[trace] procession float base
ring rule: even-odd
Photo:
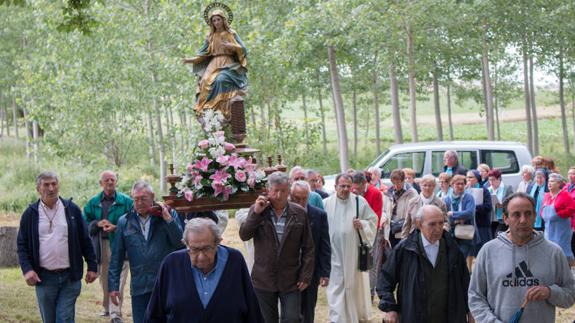
[[[198,212],[229,209],[249,208],[254,203],[258,196],[263,190],[252,192],[240,192],[230,196],[228,200],[222,201],[215,198],[197,198],[190,202],[184,198],[179,198],[173,195],[165,196],[163,198],[166,204],[180,213]]]

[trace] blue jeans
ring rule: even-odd
[[[68,270],[56,273],[45,270],[41,270],[38,274],[41,281],[35,288],[39,308],[42,319],[44,323],[63,323],[74,322],[75,318],[75,306],[76,300],[80,293],[81,289],[81,280],[70,281],[70,271]]]
[[[148,305],[152,292],[144,294],[131,297],[132,303],[132,312],[133,322],[136,323],[143,323],[144,321],[146,309]]]

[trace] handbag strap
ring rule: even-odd
[[[359,217],[359,198],[356,194],[356,219],[360,218]],[[360,245],[362,245],[364,244],[360,233],[359,229],[356,229],[357,232],[359,237],[360,243]]]

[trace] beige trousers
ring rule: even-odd
[[[104,311],[110,313],[110,318],[122,317],[122,313],[121,311],[124,293],[124,289],[128,271],[128,263],[126,260],[122,267],[119,290],[120,294],[120,300],[118,305],[115,305],[111,302],[108,291],[108,273],[111,256],[110,244],[108,240],[102,240],[101,247],[101,263],[98,267],[100,285],[101,285],[103,292],[103,305]]]

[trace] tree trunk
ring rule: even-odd
[[[448,115],[449,133],[449,137],[452,142],[454,139],[454,135],[452,119],[451,102],[451,92],[450,94],[451,84],[449,83],[448,82],[446,90],[447,94],[447,105]]]
[[[380,121],[381,115],[380,117],[379,100],[379,77],[378,72],[376,67],[378,58],[378,52],[376,52],[374,56],[373,81],[373,99],[374,103],[375,123],[375,129],[376,151],[378,157],[381,153],[381,144],[380,125]],[[367,135],[369,127],[369,120],[366,120],[366,140],[369,140]]]
[[[35,163],[37,163],[39,158],[39,127],[38,123],[35,119],[33,122],[33,159]]]
[[[357,155],[358,137],[358,124],[357,113],[358,115],[357,106],[357,96],[356,89],[352,89],[352,100],[353,120],[353,134],[354,138],[353,143],[353,156],[355,159]]]
[[[416,89],[415,68],[413,42],[413,35],[409,23],[405,23],[406,34],[407,44],[408,66],[408,77],[409,93],[410,103],[409,107],[410,115],[411,141],[416,143],[418,140],[417,128],[416,113]]]
[[[524,90],[525,108],[527,131],[527,142],[529,151],[533,154],[534,153],[533,138],[532,122],[530,102],[529,72],[528,63],[528,58],[527,47],[524,42],[523,49],[523,68]]]
[[[327,148],[327,137],[326,130],[325,113],[323,105],[322,95],[321,92],[321,88],[318,88],[318,96],[320,115],[321,120],[322,136],[322,144],[324,156],[327,156],[328,151]]]
[[[252,107],[248,110],[250,111],[250,116],[252,124],[253,129],[256,129],[257,126],[256,121],[256,116],[255,109],[256,108]]]
[[[265,137],[266,128],[265,127],[266,123],[265,116],[265,107],[263,103],[259,105],[260,110],[260,114],[261,124],[258,131],[259,135],[259,139],[260,141],[264,139]]]
[[[16,101],[14,97],[12,97],[12,107],[13,123],[15,135],[15,137],[18,141],[19,137],[18,121],[17,108]]]
[[[30,134],[31,130],[31,126],[29,121],[29,117],[26,109],[24,108],[22,109],[23,113],[24,121],[26,131],[25,132],[25,143],[26,159],[30,160],[32,156],[30,155],[32,154],[31,147]]]
[[[489,64],[489,52],[487,40],[488,27],[487,23],[484,23],[483,44],[482,59],[482,63],[484,79],[484,84],[486,104],[486,112],[487,128],[488,140],[494,140],[495,138],[494,134],[493,109],[493,96],[491,82]]]
[[[437,68],[434,68],[433,73],[433,84],[434,100],[435,122],[437,133],[437,140],[439,141],[443,141],[443,134],[441,116],[439,96],[439,87],[437,75]]]
[[[563,53],[563,49],[564,48],[560,47],[559,54],[559,91],[560,101],[561,117],[563,137],[563,141],[564,149],[566,154],[570,154],[570,149],[568,135],[567,122],[566,117],[567,119],[566,113],[564,93],[564,68]]]
[[[573,126],[574,138],[573,143],[574,147],[573,148],[575,152],[575,92],[573,92],[571,96],[572,102],[571,100],[572,106],[572,110]]]
[[[3,108],[4,119],[5,123],[6,133],[9,138],[10,135],[10,123],[8,109],[6,105],[4,105]]]
[[[395,66],[393,61],[391,61],[389,66],[390,88],[391,105],[392,115],[394,130],[394,135],[395,143],[399,144],[403,143],[403,139],[401,121],[399,102],[398,83],[395,70]]]
[[[343,102],[340,86],[337,66],[335,50],[332,46],[328,46],[328,56],[331,78],[332,92],[336,114],[336,120],[338,131],[339,150],[340,158],[340,171],[344,172],[349,168],[348,149],[347,135]]]
[[[494,91],[494,102],[495,118],[497,133],[497,140],[501,140],[501,133],[500,129],[499,112],[498,96]],[[494,83],[496,90],[498,86],[498,73],[497,64],[495,64],[494,69]]]
[[[156,124],[158,137],[159,151],[160,175],[160,192],[164,195],[166,184],[165,179],[167,170],[165,157],[165,146],[164,137],[161,119],[161,112],[158,100],[157,95],[153,93],[152,102],[152,108],[156,115]],[[144,0],[145,29],[147,36],[146,47],[152,66],[150,66],[151,73],[152,89],[157,89],[158,78],[154,65],[155,60],[153,40],[152,39],[152,34],[149,28],[150,14],[150,0]]]
[[[269,100],[266,102],[267,108],[267,130],[266,135],[268,139],[270,137],[271,129],[273,121],[273,117],[271,104]]]
[[[530,54],[529,59],[530,94],[530,103],[532,116],[533,128],[533,147],[534,151],[533,152],[534,155],[539,155],[539,148],[538,127],[538,122],[536,109],[535,98],[534,82],[533,69],[534,69],[533,64],[533,58]]]
[[[157,163],[156,154],[156,147],[154,137],[154,132],[153,119],[152,112],[148,110],[147,115],[147,121],[148,149],[150,164],[150,165],[153,169]]]
[[[178,159],[177,158],[177,142],[175,129],[175,125],[173,117],[173,109],[172,107],[168,105],[167,109],[168,109],[169,122],[170,130],[169,132],[170,136],[170,140],[172,152],[172,163],[176,168]]]
[[[308,111],[306,99],[304,90],[303,92],[302,90],[302,104],[304,115],[304,129],[305,141],[306,147],[310,148],[309,147],[310,143],[309,135],[308,120]]]
[[[3,107],[0,107],[0,137],[3,137],[4,135],[5,121],[4,121],[6,117],[5,115],[5,111]],[[0,104],[2,104],[1,100],[0,99]]]

